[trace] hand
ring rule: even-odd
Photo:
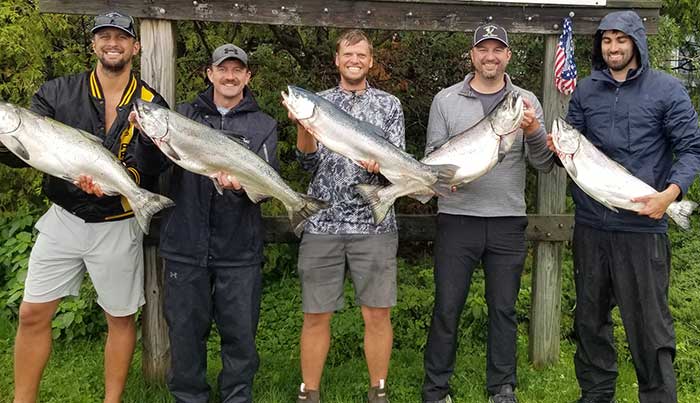
[[[666,210],[671,203],[677,199],[681,192],[680,188],[675,184],[671,184],[662,192],[630,199],[633,202],[644,203],[644,207],[637,213],[640,215],[644,215],[654,219],[661,219],[664,215]]]
[[[369,173],[376,174],[380,172],[380,168],[379,163],[373,160],[370,160],[366,161],[359,161],[360,165],[368,171]]]
[[[103,197],[104,195],[99,185],[93,182],[93,178],[88,175],[80,175],[76,181],[74,181],[74,185],[75,185],[88,194],[92,194],[98,197]]]
[[[237,178],[233,176],[220,171],[215,174],[214,177],[223,189],[240,190],[243,188]]]
[[[136,111],[131,111],[128,117],[128,121],[132,124],[133,124],[135,128],[141,132],[143,132],[143,130],[138,120],[138,116]]]
[[[538,131],[541,126],[539,121],[536,116],[535,111],[529,101],[524,99],[524,103],[525,107],[524,114],[520,127],[526,137],[534,134]]]
[[[548,133],[546,137],[546,144],[548,149],[554,153],[558,152],[554,144],[553,138],[551,133]]]

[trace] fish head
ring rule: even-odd
[[[168,122],[170,110],[159,105],[139,99],[137,99],[135,103],[134,110],[136,113],[136,120],[142,129],[141,132],[148,136],[150,138],[157,144],[167,141],[168,132]]]
[[[17,130],[21,124],[21,118],[17,107],[9,103],[4,102],[0,102],[0,135],[5,134],[9,134]]]
[[[314,99],[317,95],[298,87],[292,86],[288,86],[288,94],[282,93],[283,101],[284,104],[292,115],[298,120],[303,120],[311,118],[314,114],[316,103]]]
[[[581,134],[573,127],[570,125],[562,118],[558,118],[553,121],[551,134],[553,143],[556,149],[563,154],[574,154],[579,148],[581,139],[580,138]]]
[[[509,91],[505,96],[502,102],[492,112],[490,117],[492,127],[496,134],[500,136],[504,136],[513,133],[519,128],[524,116],[524,101],[522,95],[517,91]]]

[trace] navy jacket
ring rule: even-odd
[[[218,267],[247,266],[261,263],[263,259],[264,228],[259,204],[252,203],[244,191],[224,190],[224,196],[218,194],[211,179],[185,170],[174,164],[168,194],[177,205],[167,211],[161,224],[160,253],[164,258],[192,265]],[[278,170],[278,163],[276,155],[277,133],[276,121],[260,110],[249,89],[245,87],[243,100],[223,117],[218,111],[213,101],[213,90],[210,86],[191,103],[179,105],[178,112],[194,120],[223,131],[232,136],[242,136],[251,149]]]
[[[579,83],[570,101],[567,121],[575,127],[605,154],[625,167],[635,176],[659,191],[663,191],[671,184],[677,184],[685,195],[700,168],[700,136],[696,114],[686,90],[678,80],[667,74],[650,68],[645,29],[639,16],[630,10],[608,14],[602,21],[594,38],[593,73]],[[575,221],[601,230],[661,233],[667,231],[667,219],[656,220],[625,210],[615,213],[592,199],[574,184],[572,194],[576,207]],[[629,72],[626,81],[619,83],[613,79],[602,57],[601,47],[602,33],[607,30],[618,30],[633,38],[640,67]]]

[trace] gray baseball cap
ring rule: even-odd
[[[473,47],[477,46],[481,42],[489,39],[493,39],[501,42],[507,47],[509,47],[508,38],[506,30],[502,27],[496,24],[489,23],[481,25],[475,30],[474,34],[473,43]]]
[[[224,44],[215,49],[212,55],[212,65],[217,66],[226,60],[231,58],[236,59],[240,61],[246,66],[248,65],[248,56],[244,50],[232,44]]]

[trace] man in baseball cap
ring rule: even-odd
[[[485,175],[463,187],[438,197],[437,235],[435,241],[435,304],[424,357],[423,403],[451,403],[449,382],[455,368],[460,316],[467,301],[473,274],[481,262],[485,279],[485,298],[488,309],[488,329],[486,363],[486,386],[490,403],[517,403],[516,386],[517,317],[515,308],[527,249],[525,234],[527,219],[524,192],[527,163],[541,172],[548,172],[553,164],[553,155],[547,148],[542,107],[534,94],[515,85],[505,71],[512,56],[505,28],[488,22],[476,28],[470,53],[472,71],[461,81],[439,92],[434,98],[429,115],[426,142],[426,154],[489,115],[510,92],[519,92],[526,106],[522,122],[510,148],[504,153],[503,160]]]

